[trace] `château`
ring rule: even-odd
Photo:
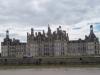
[[[11,35],[9,35],[9,31],[7,29],[6,34],[6,36],[3,41],[2,43],[1,41],[1,56],[4,57],[13,57],[17,58],[30,57],[57,57],[74,56],[91,56],[100,55],[99,40],[94,33],[93,29],[93,25],[90,25],[90,33],[87,37],[86,35],[84,40],[80,39],[76,40],[69,40],[69,37],[68,32],[67,34],[65,30],[62,30],[61,26],[58,27],[56,31],[52,32],[50,26],[48,26],[48,29],[47,34],[43,29],[43,32],[34,32],[34,30],[35,29],[31,28],[31,33],[27,33],[27,42],[23,43],[24,42],[20,42],[20,40],[13,38],[15,39],[11,39],[9,36]]]

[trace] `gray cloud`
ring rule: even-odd
[[[75,24],[86,19],[90,19],[95,17],[99,17],[100,9],[99,11],[100,7],[100,0],[81,0],[83,1],[79,0],[73,0],[75,1],[71,0],[0,0],[0,24],[18,24],[22,25],[26,24],[43,25],[47,25],[48,23],[53,24],[69,24],[67,25]]]
[[[80,28],[82,27],[78,27],[74,28],[71,29],[75,30],[82,29]]]
[[[29,31],[30,27],[38,28],[39,27],[43,29],[43,28],[45,29],[46,28],[48,24],[56,25],[60,25],[60,24],[65,26],[69,25],[75,27],[73,26],[84,21],[90,20],[96,18],[100,18],[100,14],[99,16],[100,10],[100,0],[69,0],[0,0],[0,27],[1,33],[5,31],[7,30],[5,29],[9,29],[12,34],[15,33],[14,36],[19,38],[20,37],[25,37],[27,31]],[[83,26],[78,26],[74,28],[77,28],[81,27]],[[73,27],[72,29],[75,30]],[[18,35],[15,34],[18,33]],[[80,30],[79,28],[78,30]],[[22,38],[21,40],[23,40]]]

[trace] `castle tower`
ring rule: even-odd
[[[45,36],[45,31],[43,29],[43,36]]]
[[[89,37],[91,40],[96,38],[96,37],[93,31],[93,25],[90,25],[90,33]]]
[[[6,38],[9,38],[9,31],[7,29],[6,34]]]
[[[49,25],[48,26],[48,30],[47,35],[50,36],[51,34],[51,29]]]
[[[90,33],[93,33],[93,25],[90,25]]]
[[[34,35],[34,30],[35,29],[31,28],[31,35]]]

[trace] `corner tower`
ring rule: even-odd
[[[98,41],[98,39],[94,33],[93,29],[93,25],[90,25],[90,33],[88,37],[87,36],[87,40],[92,42],[93,41]]]

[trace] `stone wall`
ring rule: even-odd
[[[0,64],[100,64],[100,57],[36,57],[34,58],[0,58]]]

